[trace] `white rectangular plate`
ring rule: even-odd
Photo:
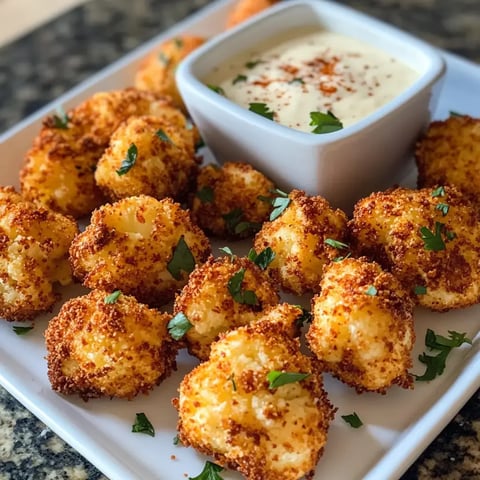
[[[170,404],[181,378],[196,362],[183,352],[178,359],[178,371],[150,394],[131,401],[101,399],[84,402],[75,397],[66,398],[51,391],[47,376],[43,331],[51,315],[47,315],[37,321],[35,329],[25,336],[15,336],[10,323],[0,322],[0,382],[30,410],[113,480],[180,480],[200,473],[206,459],[191,449],[172,445],[176,432],[176,412]],[[329,376],[324,379],[330,398],[339,411],[332,425],[325,453],[317,467],[315,479],[351,480],[358,478],[381,480],[398,478],[480,386],[480,306],[471,308],[444,314],[436,314],[419,309],[416,313],[417,340],[414,357],[424,350],[424,337],[427,327],[446,335],[448,330],[466,332],[474,341],[472,346],[464,346],[452,352],[444,374],[430,383],[417,383],[413,392],[394,387],[384,396],[373,394],[358,395]],[[232,0],[222,0],[187,19],[65,95],[10,130],[0,138],[0,183],[18,185],[18,171],[23,157],[39,129],[41,119],[61,105],[69,109],[95,92],[130,85],[141,58],[162,40],[184,31],[201,35],[212,35],[220,30]],[[435,118],[445,118],[450,109],[480,117],[480,98],[477,93],[480,82],[480,67],[445,53],[448,66],[448,72]],[[130,432],[136,412],[144,412],[156,428],[155,438]],[[356,411],[365,425],[355,431],[339,417]],[[82,291],[81,287],[72,287],[64,292],[63,300]],[[241,475],[231,472],[221,472],[224,479],[240,479]],[[422,373],[423,366],[416,360],[412,371]],[[237,252],[241,245],[232,247]]]

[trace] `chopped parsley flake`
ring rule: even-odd
[[[449,111],[450,116],[458,117],[462,117],[466,115],[455,111]]]
[[[445,194],[445,190],[444,186],[440,186],[433,190],[431,196],[435,198],[436,197],[444,196]]]
[[[172,444],[173,442],[173,445],[177,446],[181,446],[182,444],[182,443],[180,439],[178,433],[173,439]]]
[[[19,336],[27,334],[30,331],[35,327],[32,326],[13,326],[12,328],[16,335],[20,335]]]
[[[196,197],[199,198],[202,203],[212,203],[214,200],[214,190],[209,186],[205,185],[200,188],[196,193]]]
[[[263,63],[264,63],[264,61],[259,59],[257,60],[248,61],[245,65],[246,68],[251,69],[255,68],[258,64]]]
[[[136,413],[136,417],[135,422],[132,426],[132,432],[139,433],[143,433],[154,437],[155,435],[154,427],[153,426],[144,413]]]
[[[219,94],[223,96],[225,96],[225,92],[222,87],[209,84],[208,83],[207,87],[216,93]]]
[[[271,248],[272,247],[266,247],[263,251],[257,254],[255,250],[251,249],[248,254],[247,257],[257,265],[263,270],[265,270],[275,257],[275,254]]]
[[[236,257],[235,256],[233,253],[233,252],[230,247],[226,246],[224,247],[219,248],[219,250],[226,254],[229,258],[230,256],[230,260],[232,260]]]
[[[176,37],[175,39],[174,37],[174,42],[177,48],[179,49],[183,48],[184,44],[183,39]]]
[[[247,76],[240,74],[236,76],[234,80],[233,78],[232,84],[234,85],[240,82],[244,82],[247,81]]]
[[[60,129],[68,129],[68,124],[70,120],[70,119],[66,113],[64,112],[62,108],[58,108],[60,109],[57,109],[57,114],[53,114],[54,127]]]
[[[360,428],[363,424],[362,420],[359,417],[356,412],[353,412],[353,414],[346,415],[342,415],[341,418],[353,428]]]
[[[231,295],[235,301],[242,304],[251,305],[258,305],[258,299],[254,291],[242,289],[242,283],[244,279],[245,273],[245,269],[241,268],[229,279],[228,284],[228,290]]]
[[[288,372],[284,372],[275,370],[271,371],[267,374],[267,379],[269,383],[269,388],[273,389],[287,384],[299,382],[305,379],[311,375],[310,373]]]
[[[315,126],[314,130],[312,130],[312,133],[317,134],[322,134],[329,133],[343,129],[343,124],[331,111],[327,111],[327,113],[319,112],[310,112],[310,118],[311,120],[309,124],[311,126]]]
[[[376,296],[378,292],[378,291],[374,285],[370,285],[365,292],[367,295],[372,296]]]
[[[273,110],[269,110],[269,107],[264,103],[252,102],[254,103],[249,103],[249,110],[253,112],[270,120],[273,120],[274,114]]]
[[[454,233],[444,229],[445,225],[440,222],[435,222],[435,231],[433,232],[426,226],[421,227],[420,230],[421,237],[424,243],[424,249],[431,251],[438,251],[445,250],[446,246],[442,235],[443,232],[449,241],[456,237]]]
[[[174,250],[171,260],[167,263],[167,269],[175,280],[181,280],[182,276],[181,271],[183,271],[188,274],[192,272],[195,266],[195,259],[188,246],[184,239],[184,236],[182,235],[179,240],[177,245]]]
[[[183,312],[179,312],[169,321],[167,325],[167,329],[171,337],[175,340],[179,340],[187,333],[189,329],[193,327],[193,326],[190,322],[187,317]]]
[[[350,248],[348,244],[345,243],[334,239],[328,238],[324,240],[324,243],[332,247],[340,250],[341,249],[346,249]]]
[[[303,84],[305,83],[303,79],[299,77],[295,78],[288,82],[290,84]]]
[[[417,295],[425,295],[427,292],[427,287],[422,285],[416,285],[414,288],[414,293]]]
[[[278,189],[270,191],[277,196],[272,197],[260,196],[259,195],[258,199],[264,202],[271,204],[273,208],[270,214],[269,218],[270,222],[274,220],[282,214],[292,201],[288,196],[288,194]]]
[[[233,372],[228,378],[228,380],[230,380],[232,384],[232,387],[233,391],[237,391],[237,388],[234,377],[234,376]]]
[[[466,333],[460,333],[453,331],[448,331],[449,337],[435,334],[433,330],[427,329],[425,337],[425,345],[431,350],[436,350],[439,352],[435,355],[427,355],[425,352],[419,355],[418,359],[427,366],[423,376],[415,375],[416,381],[430,381],[443,373],[446,366],[446,360],[453,348],[460,347],[463,343],[472,344],[472,341],[466,337]]]
[[[115,304],[120,296],[121,295],[121,291],[119,290],[115,290],[115,291],[108,295],[104,298],[104,303],[107,304]]]
[[[447,215],[449,210],[449,205],[444,203],[438,203],[435,208],[441,212],[443,216]]]
[[[240,208],[236,208],[225,214],[221,216],[225,221],[226,228],[230,234],[239,235],[243,233],[251,231],[255,232],[259,230],[261,226],[259,223],[244,221],[243,218],[243,212]]]
[[[156,136],[162,140],[163,141],[170,144],[174,145],[173,141],[170,138],[162,129],[160,129],[156,132]]]
[[[128,149],[126,157],[122,162],[120,168],[115,172],[120,176],[121,176],[127,173],[134,165],[137,159],[138,153],[137,147],[133,142]]]
[[[209,461],[206,461],[205,465],[202,471],[198,476],[194,477],[188,477],[188,480],[223,480],[221,476],[217,473],[224,470],[223,467]]]

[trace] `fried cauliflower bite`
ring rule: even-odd
[[[209,240],[199,228],[191,221],[188,211],[182,209],[180,205],[169,198],[159,200],[143,195],[135,197],[128,197],[112,204],[106,204],[93,212],[90,225],[73,240],[70,250],[70,259],[75,276],[88,288],[96,288],[109,291],[118,290],[134,296],[141,302],[153,306],[162,305],[173,299],[174,293],[185,285],[189,274],[197,263],[203,263],[211,253]]]
[[[335,413],[323,388],[322,378],[311,359],[300,352],[299,341],[290,337],[281,324],[260,321],[231,331],[213,344],[210,358],[185,376],[180,385],[178,398],[173,401],[179,412],[178,437],[185,446],[192,446],[201,453],[213,456],[218,464],[239,471],[248,480],[295,480],[304,477],[311,478],[326,442],[329,425]],[[270,372],[297,373],[308,374],[307,378],[270,389],[267,377]]]
[[[358,253],[374,259],[396,276],[408,291],[416,293],[417,303],[434,311],[444,311],[468,306],[480,302],[480,225],[478,212],[455,187],[441,187],[416,190],[398,188],[372,194],[356,203],[350,226],[353,246]]]
[[[376,263],[362,259],[348,258],[338,262],[333,262],[325,267],[325,273],[321,283],[321,293],[314,296],[312,300],[312,322],[306,335],[311,350],[319,360],[322,369],[330,372],[343,382],[355,388],[357,392],[372,391],[383,393],[394,384],[407,388],[412,388],[412,377],[408,370],[412,365],[411,353],[414,345],[415,337],[413,318],[414,303],[411,296],[391,273],[386,272]]]
[[[418,183],[419,188],[447,184],[454,185],[480,207],[480,161],[480,119],[472,118],[468,116],[450,116],[447,120],[432,122],[424,136],[416,144],[415,157],[419,172]]]
[[[194,154],[193,137],[188,129],[181,130],[171,123],[166,123],[163,119],[150,116],[142,116],[129,118],[116,130],[111,138],[110,145],[99,161],[95,173],[95,181],[107,198],[113,201],[130,196],[144,194],[160,199],[168,196],[177,199],[183,198],[196,177],[197,169],[197,160]],[[134,161],[130,169],[121,167],[133,157]]]
[[[254,246],[256,251],[261,251],[269,246],[275,252],[275,257],[267,269],[274,281],[280,284],[283,290],[299,295],[309,292],[318,292],[324,265],[340,255],[338,249],[325,243],[325,239],[333,239],[337,241],[344,241],[347,231],[347,217],[343,211],[331,207],[327,200],[320,196],[309,196],[299,190],[293,190],[288,196],[289,202],[283,213],[272,221],[265,223],[255,237]]]
[[[180,62],[189,54],[205,42],[205,38],[197,36],[184,34],[168,40],[162,44],[159,48],[151,54],[143,61],[135,75],[134,84],[136,88],[161,94],[170,96],[180,108],[185,111],[186,109],[176,85],[175,74],[177,68]]]
[[[28,200],[36,202],[54,210],[79,218],[89,214],[94,209],[104,203],[105,199],[95,182],[94,173],[98,161],[107,147],[112,134],[123,121],[134,115],[153,115],[164,118],[176,118],[179,112],[168,99],[146,92],[142,92],[132,88],[122,90],[97,93],[66,114],[65,118],[53,116],[47,118],[26,157],[20,175],[21,193]]]
[[[117,297],[102,290],[93,290],[89,294],[71,299],[64,304],[57,316],[50,321],[45,332],[47,353],[48,375],[53,390],[63,394],[79,394],[84,400],[104,396],[131,399],[141,393],[147,393],[173,372],[176,368],[176,347],[167,331],[167,325],[170,315],[150,308],[140,303],[133,297],[121,294]]]
[[[59,296],[54,289],[55,284],[68,285],[72,280],[72,275],[68,260],[68,247],[78,231],[76,223],[73,219],[26,201],[11,187],[0,187],[0,316],[9,321],[21,321],[32,320],[39,314],[50,310]]]
[[[188,348],[189,353],[205,361],[209,357],[211,343],[218,339],[220,333],[253,322],[263,315],[266,307],[278,304],[280,299],[276,288],[265,271],[261,270],[256,264],[247,258],[227,257],[214,258],[210,257],[206,263],[197,266],[190,276],[187,284],[176,297],[174,305],[174,314],[183,313],[188,319],[192,327],[188,330],[183,338]],[[233,298],[236,290],[231,285],[232,279],[242,271],[241,291],[254,291],[256,301],[252,303]],[[295,312],[299,315],[298,307]]]
[[[237,238],[247,236],[258,230],[263,222],[267,220],[271,209],[270,203],[258,199],[261,197],[268,197],[274,188],[273,182],[260,172],[248,164],[239,162],[228,162],[220,167],[210,164],[202,168],[197,179],[197,191],[192,201],[192,216],[198,225],[207,232],[215,236],[223,238]]]
[[[278,2],[278,0],[238,0],[228,15],[226,25],[227,29],[231,28],[243,22],[251,17],[272,6]]]

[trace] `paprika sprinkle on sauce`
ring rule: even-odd
[[[331,112],[345,127],[360,120],[387,103],[411,85],[418,78],[418,73],[380,49],[340,34],[324,30],[293,30],[281,38],[274,39],[266,45],[233,58],[229,63],[220,65],[206,78],[205,83],[219,86],[227,98],[248,109],[251,104],[264,104],[273,114],[273,121],[294,129],[311,133],[310,112]]]

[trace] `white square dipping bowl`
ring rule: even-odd
[[[384,189],[398,182],[412,169],[411,150],[418,136],[431,119],[431,113],[437,101],[445,66],[443,58],[434,48],[408,34],[347,7],[321,0],[293,0],[280,3],[246,22],[213,38],[191,54],[181,63],[177,71],[177,83],[188,109],[204,140],[218,162],[233,161],[248,162],[268,176],[283,190],[299,188],[312,195],[323,195],[334,206],[350,212],[356,201],[372,192]],[[218,66],[243,52],[252,51],[259,45],[286,32],[304,27],[309,29],[316,27],[347,36],[379,48],[417,72],[418,77],[412,84],[383,106],[359,121],[338,131],[326,134],[305,133],[279,124],[240,106],[209,88],[205,83],[206,77]]]

